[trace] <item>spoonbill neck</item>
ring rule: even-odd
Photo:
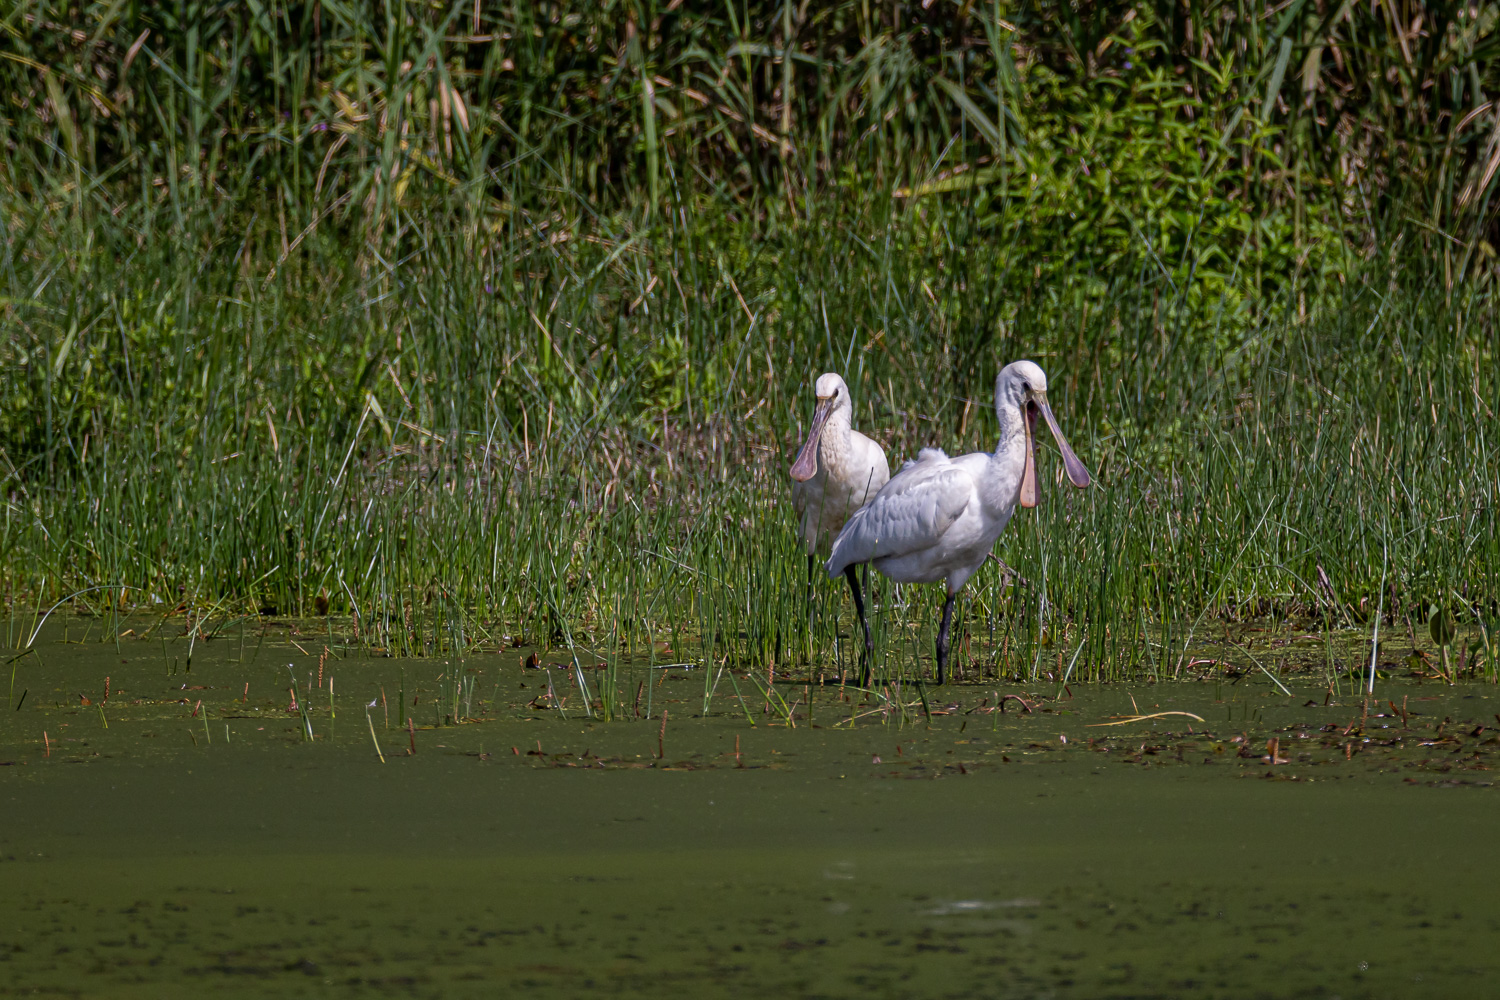
[[[1026,435],[1025,430],[1025,416],[1022,408],[1007,401],[997,404],[996,411],[999,424],[999,435],[994,454],[997,459],[1002,459],[1024,452]]]
[[[819,454],[823,465],[832,471],[841,468],[847,464],[851,447],[851,432],[852,428],[849,409],[841,406],[835,408],[829,415],[823,428],[819,442]]]

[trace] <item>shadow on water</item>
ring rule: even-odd
[[[0,993],[122,997],[210,990],[241,995],[1023,997],[1397,997],[1483,994],[1497,971],[1500,867],[1492,850],[1500,702],[1493,687],[1378,678],[1376,697],[1287,679],[1290,697],[1267,679],[1026,691],[990,684],[875,695],[793,682],[770,694],[743,676],[715,687],[705,716],[702,671],[657,670],[607,724],[583,714],[571,663],[528,669],[526,649],[450,660],[342,659],[294,635],[200,644],[188,671],[181,639],[72,644],[50,631],[34,652],[14,661],[16,685],[0,729]]]

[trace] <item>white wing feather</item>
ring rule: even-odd
[[[834,544],[826,567],[831,577],[842,573],[846,566],[889,556],[897,556],[934,547],[964,511],[974,494],[975,480],[965,469],[950,464],[946,454],[937,449],[923,449],[915,461],[908,461],[875,498],[850,517]]]
[[[917,459],[907,459],[903,464],[901,472],[911,469],[921,464],[935,462],[944,462],[948,460],[946,452],[938,448],[924,448],[919,450]]]

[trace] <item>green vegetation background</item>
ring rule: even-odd
[[[1062,423],[1100,481],[1084,495],[1056,488],[1006,533],[999,550],[1033,585],[1015,589],[990,570],[965,591],[975,666],[1028,677],[1069,667],[1077,677],[1178,674],[1210,615],[1299,614],[1331,626],[1423,620],[1437,603],[1483,633],[1471,665],[1485,664],[1500,597],[1495,309],[1500,6],[1396,0],[1113,4],[952,2],[248,3],[13,0],[0,5],[0,577],[12,619],[66,597],[98,610],[189,607],[198,622],[329,611],[364,644],[423,653],[523,637],[604,657],[653,649],[741,666],[845,654],[826,615],[810,636],[785,499],[785,466],[818,371],[840,370],[853,386],[859,421],[899,461],[927,443],[963,451],[993,444],[988,392],[1000,364],[1025,355],[1047,367]],[[930,648],[932,594],[886,593],[878,626],[891,664],[916,670]]]

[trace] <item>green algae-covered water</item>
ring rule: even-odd
[[[1500,806],[1493,783],[1499,703],[1493,688],[1380,679],[1375,697],[1291,685],[1291,698],[1268,681],[1033,691],[960,685],[926,692],[932,712],[887,711],[851,690],[780,684],[794,727],[741,678],[740,696],[717,689],[703,718],[703,681],[688,671],[659,671],[628,719],[593,722],[563,700],[577,672],[524,668],[518,650],[448,662],[324,657],[307,639],[198,644],[188,672],[184,641],[64,642],[56,632],[19,660],[0,742],[0,994],[116,997],[224,994],[283,996],[1343,997],[1487,996],[1500,972],[1500,868],[1495,848]],[[465,696],[462,725],[445,725],[432,700]],[[401,728],[397,691],[415,723]]]

